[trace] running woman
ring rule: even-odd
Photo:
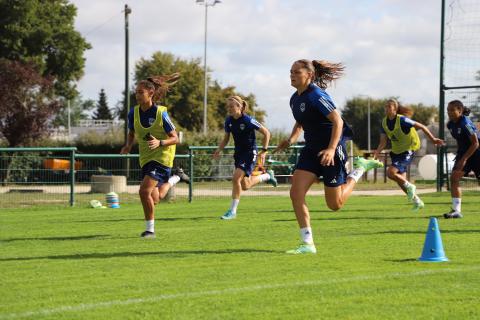
[[[440,146],[444,144],[444,141],[435,137],[425,125],[424,125],[409,118],[413,115],[412,109],[402,106],[395,99],[389,99],[385,105],[385,116],[382,121],[379,144],[374,153],[374,159],[378,159],[379,155],[387,145],[387,141],[390,140],[392,148],[390,154],[392,164],[387,169],[387,174],[388,178],[396,182],[399,186],[407,195],[408,200],[413,203],[412,211],[416,212],[420,209],[424,208],[424,203],[416,194],[416,186],[408,181],[406,174],[408,168],[414,158],[415,153],[420,147],[420,140],[418,135],[416,129],[422,130],[425,134],[435,145]]]
[[[142,181],[140,185],[139,194],[143,208],[146,227],[145,231],[140,234],[142,238],[155,238],[154,219],[154,206],[165,197],[169,189],[181,180],[189,184],[189,178],[181,169],[177,169],[177,174],[171,175],[178,137],[174,126],[168,115],[167,108],[154,103],[154,95],[158,98],[166,93],[170,84],[168,75],[140,81],[136,88],[136,98],[138,105],[131,109],[128,115],[128,121],[129,131],[126,143],[121,149],[120,154],[129,154],[136,139],[139,145],[139,160],[142,171]]]
[[[235,169],[233,173],[232,184],[232,199],[230,207],[221,218],[225,220],[235,219],[237,214],[237,210],[240,200],[241,192],[247,190],[261,182],[267,182],[276,187],[277,183],[273,170],[269,170],[257,176],[253,176],[252,172],[259,156],[258,164],[264,165],[270,138],[270,131],[246,113],[249,104],[239,96],[235,95],[228,98],[227,102],[228,116],[224,124],[225,134],[217,149],[213,155],[214,159],[218,159],[222,151],[229,141],[231,135],[233,136],[235,147],[234,157]],[[255,132],[257,129],[263,136],[261,153],[257,154],[256,137]]]
[[[361,158],[356,158],[354,162],[355,169],[348,176],[345,167],[347,156],[345,143],[353,134],[351,130],[343,120],[331,98],[325,90],[330,83],[338,78],[343,74],[344,66],[340,63],[331,63],[326,61],[301,59],[294,62],[290,70],[291,85],[296,89],[290,100],[290,107],[296,122],[288,139],[280,143],[275,151],[280,151],[295,143],[303,129],[304,133],[305,146],[302,150],[293,175],[290,196],[300,230],[301,244],[296,248],[286,252],[290,254],[303,254],[316,253],[310,221],[310,215],[305,199],[306,194],[312,185],[322,177],[325,188],[325,198],[327,206],[332,210],[336,211],[343,207],[357,182],[365,171],[384,166],[380,161]]]
[[[477,179],[480,179],[480,156],[479,141],[480,133],[472,122],[468,117],[470,113],[470,109],[464,106],[462,102],[458,100],[452,100],[447,107],[447,111],[449,119],[447,126],[452,136],[457,142],[457,152],[453,169],[451,173],[451,186],[452,208],[450,212],[444,214],[444,218],[462,218],[461,207],[461,198],[460,179],[472,171],[474,172]]]

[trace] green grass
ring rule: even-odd
[[[412,213],[404,197],[353,196],[343,210],[335,213],[327,211],[322,197],[308,198],[318,255],[290,256],[283,252],[298,245],[298,229],[288,197],[246,198],[241,200],[237,220],[221,221],[219,217],[229,205],[229,199],[201,199],[190,204],[183,201],[157,206],[156,239],[146,240],[137,237],[144,227],[140,203],[123,205],[121,209],[105,209],[42,207],[23,209],[4,209],[0,211],[0,319],[280,319],[471,319],[480,317],[480,222],[478,193],[467,193],[463,198],[464,219],[452,220],[439,219],[445,251],[450,261],[442,263],[427,263],[415,261],[421,254],[430,215],[439,215],[449,209],[451,197],[446,193],[423,196],[427,208],[419,214]]]

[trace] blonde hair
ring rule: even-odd
[[[241,110],[242,114],[246,112],[248,108],[248,103],[241,97],[237,95],[234,95],[227,98],[227,102],[229,100],[233,101],[237,103],[241,106]]]
[[[301,59],[294,62],[299,63],[303,65],[307,70],[313,73],[313,77],[312,81],[316,84],[322,89],[326,89],[329,84],[344,75],[344,71],[345,67],[342,63],[334,63],[323,60],[315,60]]]
[[[403,115],[409,118],[413,117],[414,112],[412,108],[401,105],[396,99],[389,99],[388,101],[387,99],[386,105],[393,104],[395,107],[397,114]]]

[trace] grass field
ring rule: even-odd
[[[128,204],[119,209],[35,207],[27,209],[4,209],[0,211],[0,319],[327,319],[480,319],[480,200],[477,193],[466,193],[463,199],[464,219],[452,220],[439,219],[445,252],[450,261],[441,263],[416,262],[421,253],[430,215],[438,216],[450,208],[450,198],[447,193],[424,195],[426,209],[419,214],[412,213],[403,196],[353,196],[344,209],[335,213],[327,211],[322,197],[309,197],[314,235],[318,254],[305,256],[290,256],[283,252],[298,245],[298,229],[288,197],[245,198],[241,201],[236,221],[223,221],[218,218],[228,206],[229,199],[203,199],[190,204],[183,201],[157,206],[156,239],[147,240],[138,238],[144,227],[140,203]]]

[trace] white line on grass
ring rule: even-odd
[[[150,302],[156,302],[164,300],[191,298],[214,295],[232,294],[263,290],[282,288],[305,286],[326,285],[330,284],[377,280],[388,278],[420,276],[449,272],[462,272],[467,271],[480,270],[480,267],[470,267],[472,268],[428,270],[414,272],[392,273],[381,275],[363,276],[359,276],[347,278],[297,282],[278,284],[261,285],[235,288],[228,288],[224,289],[194,292],[186,292],[174,294],[167,294],[144,298],[129,299],[123,300],[114,300],[102,302],[81,304],[69,306],[65,306],[54,308],[31,311],[20,313],[0,314],[0,319],[13,319],[40,316],[44,316],[59,313],[76,311],[79,312],[115,306],[122,306],[136,304],[142,304]]]

